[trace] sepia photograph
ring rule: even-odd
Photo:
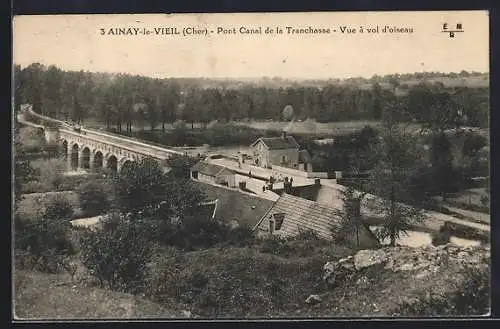
[[[110,320],[250,320],[366,318],[446,318],[490,316],[490,57],[488,11],[402,11],[398,12],[316,12],[274,13],[21,15],[13,17],[12,56],[12,317],[13,321]]]

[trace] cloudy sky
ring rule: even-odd
[[[24,66],[37,62],[70,70],[83,70],[107,72],[123,72],[158,77],[272,77],[276,76],[288,78],[340,78],[360,76],[368,77],[379,74],[431,71],[458,72],[462,70],[489,72],[489,28],[488,11],[451,11],[446,12],[326,13],[236,14],[118,15],[89,15],[19,16],[14,18],[13,35],[13,57],[15,63]],[[314,28],[331,29],[329,34],[287,34],[286,26],[296,28]],[[138,31],[151,31],[150,35],[110,35],[108,30],[118,28],[134,28]],[[241,27],[255,29],[261,26],[263,34],[232,34],[217,33],[218,28],[239,31]],[[461,24],[464,31],[453,38],[441,32],[444,22],[452,29]],[[384,26],[411,29],[414,33],[381,33]],[[177,28],[179,35],[155,35],[154,28]],[[207,35],[183,36],[183,30],[190,27],[207,31]],[[357,30],[355,34],[342,34],[339,29],[344,26]],[[378,27],[380,33],[367,33],[367,28]],[[264,34],[266,26],[273,30],[274,34]],[[283,29],[283,34],[276,34],[276,27]],[[359,32],[360,27],[364,28],[364,33]],[[102,28],[106,34],[101,35]]]

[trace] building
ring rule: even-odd
[[[349,241],[350,245],[362,248],[375,248],[380,245],[378,240],[368,227],[362,223],[358,227],[348,231],[342,230],[344,236],[339,236],[342,226],[337,209],[323,204],[284,193],[274,204],[271,208],[261,219],[253,229],[260,235],[265,235],[269,234],[284,237],[292,237],[297,235],[302,231],[312,231],[320,238],[328,240],[339,241]]]
[[[250,148],[253,160],[253,164],[265,168],[270,168],[274,165],[286,167],[299,170],[312,172],[311,158],[307,150],[300,150],[300,147],[293,136],[287,136],[286,132],[282,132],[282,136],[268,138],[262,137],[258,139],[250,145]]]
[[[221,166],[203,161],[200,161],[192,167],[190,171],[190,175],[192,179],[210,183],[214,184],[218,184],[225,185],[231,187],[236,187],[235,176],[234,172],[222,166]]]
[[[208,200],[212,200],[212,202],[207,202],[204,212],[207,218],[211,218],[215,220],[224,222],[232,226],[241,226],[253,228],[258,222],[269,210],[273,206],[274,202],[242,191],[228,188],[228,187],[209,184],[199,181],[194,181],[196,187],[200,189]]]

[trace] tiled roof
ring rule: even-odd
[[[298,234],[302,230],[312,230],[316,232],[319,237],[330,240],[334,238],[332,231],[332,227],[337,229],[341,227],[339,222],[336,209],[319,203],[284,193],[265,216],[270,216],[279,213],[284,213],[285,217],[280,230],[283,235],[293,236]]]
[[[308,151],[306,150],[302,150],[300,151],[299,152],[299,162],[302,163],[311,163],[312,161],[311,157]]]
[[[207,200],[217,200],[217,205],[215,213],[215,219],[228,222],[237,221],[239,225],[244,226],[254,227],[259,220],[264,216],[274,203],[273,201],[244,193],[224,187],[216,186],[198,181],[192,181],[205,195]]]
[[[210,163],[204,161],[200,161],[192,167],[191,166],[191,171],[196,171],[203,174],[214,177],[218,175],[223,171],[228,173],[232,173],[230,170],[222,166]]]
[[[295,148],[293,149],[299,148],[299,144],[298,144],[293,136],[288,136],[284,137],[276,137],[264,138],[260,138],[251,145],[256,145],[259,141],[262,141],[268,148],[272,150],[277,149],[286,149]]]

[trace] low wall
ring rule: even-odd
[[[294,169],[286,167],[284,167],[276,165],[272,165],[272,170],[274,170],[280,173],[284,174],[288,174],[292,176],[295,176],[307,178],[320,178],[327,179],[331,176],[326,172],[307,172]]]

